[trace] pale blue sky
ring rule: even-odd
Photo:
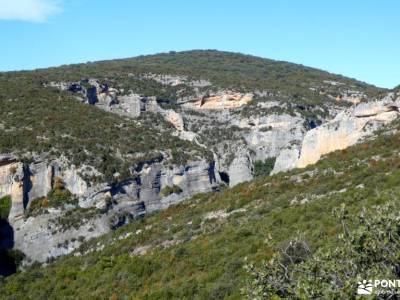
[[[392,88],[400,83],[400,1],[396,0],[192,0],[57,0],[0,0],[0,70],[28,69],[97,60],[130,57],[142,54],[195,49],[214,49],[232,51],[299,63],[352,77],[383,87]]]

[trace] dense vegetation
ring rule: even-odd
[[[185,75],[195,79],[207,79],[219,87],[248,90],[268,90],[285,91],[291,88],[309,87],[315,84],[319,85],[324,80],[340,81],[365,91],[376,92],[374,87],[358,81],[319,70],[303,66],[285,62],[271,60],[243,54],[210,50],[197,50],[182,52],[173,52],[132,58],[75,65],[38,71],[38,75],[42,72],[48,72],[55,77],[51,78],[67,80],[69,75],[76,78],[76,73],[78,77],[87,76],[96,77],[106,74],[110,79],[125,74],[143,74],[147,73],[160,74]]]
[[[199,195],[181,204],[128,225],[100,238],[88,242],[80,248],[83,253],[100,245],[105,245],[103,250],[88,253],[82,256],[69,256],[61,258],[45,267],[34,266],[21,273],[3,279],[0,286],[0,293],[4,299],[39,299],[43,298],[96,299],[169,299],[174,298],[185,299],[242,299],[249,282],[254,280],[244,267],[254,263],[255,272],[264,272],[262,261],[275,257],[295,241],[300,234],[308,249],[301,257],[305,270],[311,269],[318,258],[327,263],[321,270],[334,271],[338,274],[348,266],[330,264],[341,251],[350,251],[355,255],[348,258],[354,263],[354,279],[347,278],[346,289],[342,289],[341,283],[329,284],[329,298],[353,298],[359,277],[376,274],[380,269],[373,266],[363,272],[362,265],[370,259],[371,251],[380,251],[378,247],[366,252],[353,247],[365,247],[364,241],[371,245],[385,245],[364,232],[368,226],[389,226],[389,233],[398,230],[393,221],[400,204],[400,159],[398,153],[400,133],[390,134],[381,131],[377,138],[345,150],[334,152],[315,165],[306,168],[255,180],[218,193]],[[360,215],[364,208],[370,210],[375,204],[382,207],[375,218],[369,213],[365,214],[365,223],[348,221]],[[302,278],[298,273],[304,267],[295,267],[293,271],[299,283],[306,288],[308,280],[307,271]],[[343,244],[343,217],[345,217],[349,240]],[[383,262],[393,267],[391,257],[381,260],[382,256],[376,255],[376,262]],[[394,245],[382,235],[384,241],[390,248]],[[390,212],[384,206],[390,202]],[[345,206],[345,213],[337,214],[332,212],[342,212]],[[285,293],[292,292],[289,285]],[[317,295],[311,291],[310,295]]]
[[[334,101],[326,95],[336,96],[347,90],[357,90],[372,98],[378,96],[383,90],[359,81],[301,65],[235,53],[210,50],[195,50],[183,52],[172,52],[132,58],[63,66],[55,68],[42,69],[31,72],[35,79],[41,82],[60,81],[78,81],[90,78],[97,78],[103,83],[128,91],[131,90],[137,93],[149,96],[155,96],[159,99],[174,101],[180,98],[194,95],[195,89],[189,84],[167,85],[142,75],[151,74],[185,76],[189,79],[205,79],[211,82],[212,86],[198,88],[203,91],[221,88],[244,92],[269,91],[265,98],[272,97],[276,100],[287,101],[300,104],[307,103],[315,105]],[[18,76],[22,73],[10,72],[9,76]],[[338,82],[341,84],[333,84],[329,82]]]

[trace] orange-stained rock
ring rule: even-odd
[[[224,94],[213,95],[204,97],[201,99],[193,103],[189,103],[186,105],[194,108],[207,109],[232,109],[240,107],[247,104],[252,100],[254,95],[250,93],[246,94],[238,93],[222,93]]]

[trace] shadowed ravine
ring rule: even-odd
[[[5,220],[0,220],[0,276],[8,276],[16,272],[16,265],[14,257],[10,254],[9,250],[13,249],[14,243],[14,234],[12,226]]]

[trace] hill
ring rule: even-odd
[[[349,241],[357,241],[359,224],[347,220],[357,216],[363,206],[373,216],[373,205],[397,205],[397,152],[400,93],[372,86],[352,79],[299,65],[240,54],[210,50],[194,50],[28,71],[0,73],[0,257],[0,276],[0,291],[3,298],[135,298],[139,299],[186,298],[243,298],[241,290],[296,297],[303,292],[292,285],[301,282],[307,298],[328,297],[349,296],[353,284],[350,277],[321,294],[307,285],[311,277],[297,275],[308,273],[318,261],[324,260],[324,266],[336,266],[331,259],[344,251],[357,253],[351,259],[367,262],[370,257],[353,249],[354,244],[343,243],[344,215]],[[294,251],[300,264],[289,264],[292,284],[282,273],[278,263],[286,264],[284,256],[287,249]],[[394,217],[382,206],[371,222],[376,226],[386,216],[391,223]],[[338,277],[349,271],[336,268],[320,272],[334,272]],[[272,268],[264,270],[261,261],[273,259]],[[382,275],[382,268],[368,270],[373,275]],[[333,217],[332,212],[341,210],[341,220]],[[361,272],[353,268],[352,274],[360,280]],[[382,245],[381,241],[370,237],[373,245]]]
[[[341,219],[336,219],[332,212],[345,204],[350,220],[364,210],[392,201],[396,209],[399,205],[399,181],[398,160],[399,125],[395,124],[390,130],[380,132],[377,138],[348,149],[331,154],[314,166],[253,181],[216,194],[199,195],[190,200],[120,229],[103,237],[85,244],[71,256],[65,257],[45,267],[33,266],[26,271],[3,280],[0,290],[5,299],[23,298],[28,299],[64,297],[77,299],[94,298],[124,298],[145,299],[198,298],[202,299],[219,298],[242,299],[241,290],[251,278],[242,267],[250,262],[258,264],[286,247],[291,239],[302,233],[313,254],[320,249],[336,249],[341,231]],[[340,285],[322,295],[335,297],[342,293],[352,299],[354,290],[342,291]],[[367,270],[360,270],[354,279],[354,288],[358,278],[362,278]],[[363,252],[364,259],[368,259],[368,252]]]

